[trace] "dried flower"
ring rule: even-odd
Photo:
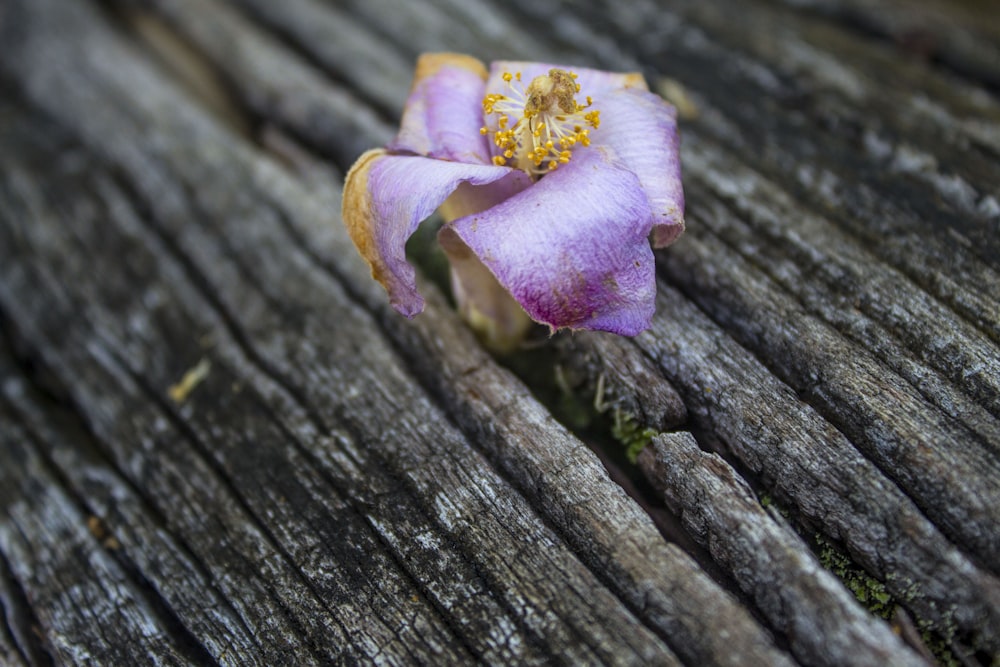
[[[397,310],[410,318],[423,309],[413,269],[405,259],[405,243],[420,223],[440,207],[446,221],[438,237],[451,263],[453,288],[462,314],[496,348],[505,348],[520,339],[531,320],[556,328],[604,330],[632,336],[650,326],[656,294],[652,247],[664,247],[677,238],[684,228],[675,108],[649,92],[642,76],[535,63],[495,62],[490,71],[474,57],[446,53],[421,55],[398,135],[385,149],[371,150],[361,156],[346,178],[343,217],[352,238]]]

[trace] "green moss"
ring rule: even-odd
[[[926,629],[921,629],[921,638],[924,644],[927,648],[934,656],[940,665],[947,667],[960,667],[963,663],[956,657],[951,649],[949,642],[944,639],[939,635]]]
[[[616,409],[614,415],[614,420],[610,428],[612,437],[625,447],[625,455],[630,463],[635,464],[639,454],[651,441],[653,437],[657,435],[657,430],[643,427],[632,415]]]
[[[943,615],[945,619],[943,624],[938,623],[933,625],[927,620],[918,618],[916,622],[922,641],[940,663],[950,667],[969,663],[965,660],[960,660],[954,652],[954,647],[958,630],[953,620],[955,609],[947,609]],[[915,584],[907,589],[907,598],[912,597],[917,593]]]
[[[859,567],[845,554],[820,534],[816,534],[815,539],[819,558],[822,565],[841,579],[845,585],[865,607],[875,615],[887,620],[891,619],[896,610],[896,602],[883,583],[872,577]]]
[[[852,561],[846,554],[820,534],[814,536],[817,554],[823,566],[837,576],[864,606],[876,616],[891,621],[895,616],[899,602],[910,602],[919,595],[916,584],[911,584],[900,596],[898,601],[886,588],[884,584],[869,575]],[[964,663],[955,655],[953,648],[957,630],[953,623],[945,623],[944,627],[917,617],[916,624],[923,643],[941,665],[956,667]]]

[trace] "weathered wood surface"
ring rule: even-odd
[[[9,664],[611,663],[616,664],[996,664],[1000,647],[1000,74],[998,19],[987,3],[872,3],[862,0],[614,2],[524,2],[252,0],[6,0],[0,7],[0,562],[0,663]],[[505,361],[520,377],[479,348],[432,281],[421,280],[429,309],[412,322],[395,315],[338,223],[340,176],[359,152],[392,136],[417,53],[430,49],[640,70],[681,108],[689,232],[659,258],[660,294],[654,328],[632,340],[596,334],[563,335]],[[608,431],[627,441],[657,433],[633,466]]]

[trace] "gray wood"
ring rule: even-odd
[[[229,87],[237,93],[240,105],[255,121],[271,123],[280,128],[289,128],[312,147],[342,162],[348,162],[376,141],[382,144],[392,137],[393,129],[350,91],[332,84],[323,73],[282,46],[278,37],[264,32],[231,7],[209,0],[171,0],[150,4],[158,10],[154,13],[146,11],[138,15],[166,22],[184,41],[184,46],[209,61]],[[398,68],[401,63],[398,59],[378,66]]]
[[[69,292],[90,306],[97,330],[82,322],[48,345],[54,372],[80,376],[72,397],[115,461],[167,518],[170,529],[186,535],[203,561],[222,569],[236,557],[245,570],[231,585],[259,584],[261,592],[229,590],[247,620],[272,625],[267,642],[286,655],[380,658],[391,662],[464,661],[472,654],[486,662],[539,661],[539,656],[559,652],[569,661],[668,660],[671,653],[616,600],[494,472],[407,378],[406,371],[372,329],[371,320],[323,273],[306,261],[284,265],[257,254],[273,252],[287,236],[271,210],[256,205],[257,215],[229,215],[229,223],[257,237],[244,256],[209,238],[198,217],[239,195],[217,189],[202,201],[162,190],[161,204],[172,194],[186,224],[172,232],[158,227],[170,214],[154,205],[150,219],[134,215],[143,193],[126,191],[105,172],[93,170],[94,187],[64,191],[70,207],[96,207],[101,214],[78,222],[76,242],[87,250],[86,264],[42,226],[13,228],[24,241],[18,269],[44,278],[53,265],[76,272]],[[282,315],[266,285],[249,292],[233,279],[244,261],[277,272],[268,278],[290,281],[299,299],[326,306],[304,324],[320,344],[311,350],[282,343]],[[244,182],[252,163],[239,164],[240,151],[226,148],[225,135],[196,117],[176,120],[189,148],[228,162],[236,184]],[[180,360],[210,357],[213,367],[203,386],[179,409],[167,404],[163,393]],[[150,89],[150,73],[139,65],[131,71],[131,90],[144,90],[151,109],[171,108],[169,89]],[[125,294],[100,294],[102,281],[130,268],[136,302]],[[127,119],[116,118],[121,143],[111,146],[112,159],[127,159],[125,146],[134,145]],[[85,347],[95,348],[112,368],[87,376]],[[41,298],[29,306],[7,290],[3,300],[13,310],[54,307]],[[19,196],[45,212],[47,196],[33,192],[26,178]],[[220,432],[223,414],[242,414],[237,430]],[[156,311],[143,311],[141,297],[162,289]],[[184,508],[207,507],[211,496],[218,497],[213,514],[202,518]],[[210,552],[220,538],[238,553],[221,557]],[[135,186],[176,188],[179,184],[136,180]],[[151,450],[139,461],[130,453],[139,442]],[[16,276],[8,276],[7,289],[27,288]],[[198,396],[225,396],[224,401],[199,404]],[[134,262],[117,262],[126,247]],[[154,402],[135,412],[146,395]],[[114,225],[96,225],[106,214]],[[134,316],[114,317],[116,307]],[[197,346],[211,336],[210,350]],[[200,178],[188,168],[182,178]],[[329,367],[322,358],[341,360]]]
[[[785,0],[789,5],[820,14],[894,42],[915,58],[933,58],[960,76],[983,82],[995,90],[1000,87],[1000,21],[995,12],[976,11],[976,3],[947,3],[939,0],[914,4],[903,2],[882,3],[869,0]]]
[[[665,374],[680,391],[701,437],[710,445],[733,454],[769,490],[798,513],[809,529],[820,527],[823,533],[845,544],[851,556],[922,617],[944,628],[956,624],[980,635],[978,641],[991,646],[998,635],[994,630],[973,630],[993,626],[999,621],[1000,581],[973,562],[946,539],[894,485],[863,457],[842,434],[804,403],[743,348],[739,347],[675,290],[661,290],[660,313],[651,332],[638,336],[639,347],[659,362]]]
[[[18,298],[28,284],[52,284],[51,266],[72,277],[60,294],[89,305],[86,321],[46,341],[47,361],[56,374],[68,372],[81,378],[69,391],[112,458],[175,524],[172,530],[195,532],[176,508],[168,514],[168,484],[184,493],[237,494],[229,508],[219,502],[215,516],[233,526],[210,526],[213,533],[232,534],[244,523],[260,556],[244,552],[249,574],[258,571],[276,584],[273,595],[293,614],[287,626],[276,627],[269,642],[288,652],[297,642],[314,653],[450,661],[469,651],[485,661],[535,660],[536,652],[559,653],[569,661],[662,661],[671,653],[539,522],[521,497],[486,467],[468,443],[408,381],[394,354],[371,334],[373,324],[335,280],[298,249],[271,201],[268,170],[240,149],[227,146],[227,136],[197,115],[162,112],[179,108],[178,99],[138,63],[127,68],[96,66],[63,80],[63,93],[71,99],[87,92],[73,80],[99,86],[110,96],[140,93],[145,106],[131,116],[91,117],[74,128],[111,163],[91,170],[82,186],[69,173],[58,190],[37,190],[29,162],[8,164],[9,211],[19,206],[39,212],[38,218],[61,222],[60,208],[88,210],[89,217],[77,221],[73,247],[40,225],[24,226],[14,217],[8,248],[18,248],[20,261],[9,255],[4,300],[19,321],[32,322],[52,307],[37,289],[35,305]],[[761,660],[781,662],[767,635],[680,552],[665,547],[664,559],[678,561],[681,574],[663,584],[691,586],[691,599],[715,595],[698,615],[679,614],[671,598],[661,605],[647,580],[628,585],[641,589],[649,625],[685,630],[693,639],[682,647],[694,660],[735,661],[759,653]],[[171,410],[162,388],[169,385],[171,359],[212,359],[209,375],[196,394],[227,397],[225,403],[190,412]],[[284,312],[305,313],[328,301],[302,324],[311,331],[338,331],[311,349],[281,343]],[[22,53],[39,71],[64,72],[60,65],[79,60],[73,44],[64,50],[33,50],[30,41]],[[592,463],[574,476],[584,483],[564,486],[585,497],[598,492],[625,501]],[[110,369],[88,381],[87,356],[75,352],[95,336]],[[724,642],[704,630],[714,613],[733,615],[733,635],[744,640]],[[158,431],[147,462],[129,457],[129,442],[139,442],[147,429]],[[140,135],[153,127],[165,138],[151,156],[134,153]],[[96,30],[93,41],[113,49],[113,38],[80,13],[77,31]],[[218,181],[211,193],[193,186],[224,164],[232,180]],[[220,438],[221,414],[244,414],[238,430]],[[201,559],[220,566],[231,558],[211,553],[208,544],[191,545]],[[264,607],[239,610],[246,623],[276,616]],[[609,527],[607,507],[590,519],[589,533]],[[225,224],[245,236],[234,247],[226,236],[210,236]],[[643,516],[627,506],[649,539],[660,539]],[[354,537],[337,551],[324,550],[344,530]],[[250,455],[249,443],[291,442]],[[159,303],[155,313],[141,312],[151,289]],[[128,399],[106,406],[108,385]],[[275,262],[274,248],[297,256],[291,263]],[[570,542],[589,553],[594,545],[585,535]],[[146,395],[155,403],[123,420]],[[524,414],[543,414],[525,393]],[[26,331],[24,340],[45,339],[45,332]],[[245,593],[237,603],[268,604]],[[261,188],[242,196],[248,177]],[[624,568],[643,566],[663,579],[637,557]],[[442,543],[459,550],[442,559]],[[235,277],[241,275],[255,287],[249,292]],[[54,211],[49,203],[55,192],[63,192]],[[540,437],[558,426],[544,421]],[[101,291],[106,284],[119,284],[110,295]],[[133,258],[123,267],[116,260],[125,254]],[[629,595],[640,610],[639,591]],[[196,494],[191,505],[208,504]],[[332,368],[321,359],[340,359]]]
[[[447,318],[444,301],[434,297],[425,317],[416,328],[399,326],[399,318],[390,319],[392,329],[399,329],[400,342],[414,352],[414,368],[432,378],[430,386],[452,409],[454,420],[489,453],[492,459],[543,512],[594,571],[600,572],[607,582],[642,619],[668,641],[682,658],[691,663],[742,664],[749,659],[783,664],[787,659],[773,650],[754,622],[680,548],[664,542],[649,518],[607,476],[596,456],[563,428],[533,399],[527,389],[473,348],[470,333],[440,324]],[[718,624],[726,628],[725,634],[712,631]]]
[[[0,536],[13,577],[19,581],[38,616],[41,626],[56,631],[46,633],[48,649],[59,662],[78,663],[90,660],[109,664],[128,661],[137,655],[153,655],[155,664],[182,665],[194,656],[184,654],[183,646],[162,630],[163,623],[149,607],[140,588],[135,585],[110,552],[103,548],[92,538],[85,519],[74,501],[52,478],[43,459],[31,448],[29,436],[19,428],[7,428],[2,435],[5,458],[1,482],[6,519]]]
[[[1000,249],[994,229],[1000,216],[1000,116],[991,46],[996,24],[938,2],[913,19],[901,0],[882,13],[863,0],[635,3],[459,2],[195,0],[13,0],[0,6],[0,504],[0,663],[310,664],[331,662],[544,664],[918,664],[936,657],[987,665],[1000,651],[1000,484],[1000,301]],[[339,224],[341,175],[360,151],[390,138],[406,94],[414,55],[428,49],[644,71],[654,89],[680,99],[689,232],[658,258],[661,286],[653,328],[632,341],[602,334],[561,334],[531,354],[547,366],[521,378],[478,346],[436,286],[420,276],[428,310],[411,322],[393,312]],[[891,624],[871,615],[813,552],[815,537],[833,545],[889,591],[901,609]],[[613,414],[657,435],[632,467],[601,429]],[[552,385],[589,407],[590,430],[561,425],[544,401]],[[912,51],[924,16],[940,26],[927,61],[900,56],[891,40]],[[762,509],[755,496],[772,497],[783,512]]]
[[[665,264],[665,272],[701,305],[707,305],[702,295],[714,295],[709,313],[728,327],[742,344],[768,359],[771,369],[851,439],[858,448],[903,489],[947,533],[990,568],[998,568],[992,554],[1000,553],[1000,535],[993,530],[1000,521],[1000,463],[989,445],[981,441],[974,432],[934,409],[918,390],[874,360],[864,347],[855,345],[803,311],[795,300],[781,293],[718,240],[698,233],[691,233],[684,253],[674,253]],[[783,321],[782,328],[764,331],[764,322]],[[983,416],[984,430],[997,428],[991,416]],[[724,269],[716,270],[711,262],[717,260]]]
[[[906,649],[899,637],[858,607],[853,596],[816,559],[799,537],[777,516],[766,511],[744,481],[717,455],[701,451],[689,433],[659,435],[640,455],[640,465],[664,495],[669,506],[680,515],[686,528],[737,578],[741,587],[752,597],[771,622],[787,636],[793,652],[808,664],[847,665],[926,664],[920,657]]]

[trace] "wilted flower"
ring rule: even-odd
[[[446,221],[438,237],[451,263],[453,289],[463,315],[494,346],[503,347],[519,339],[531,320],[556,328],[604,330],[633,336],[649,326],[654,310],[655,280],[652,247],[666,247],[684,230],[675,109],[649,91],[642,76],[524,62],[495,62],[489,72],[479,60],[458,54],[424,54],[419,60],[398,136],[387,147],[362,154],[346,178],[343,216],[352,238],[397,310],[410,318],[423,309],[413,269],[405,259],[405,245],[420,223],[440,207]]]

